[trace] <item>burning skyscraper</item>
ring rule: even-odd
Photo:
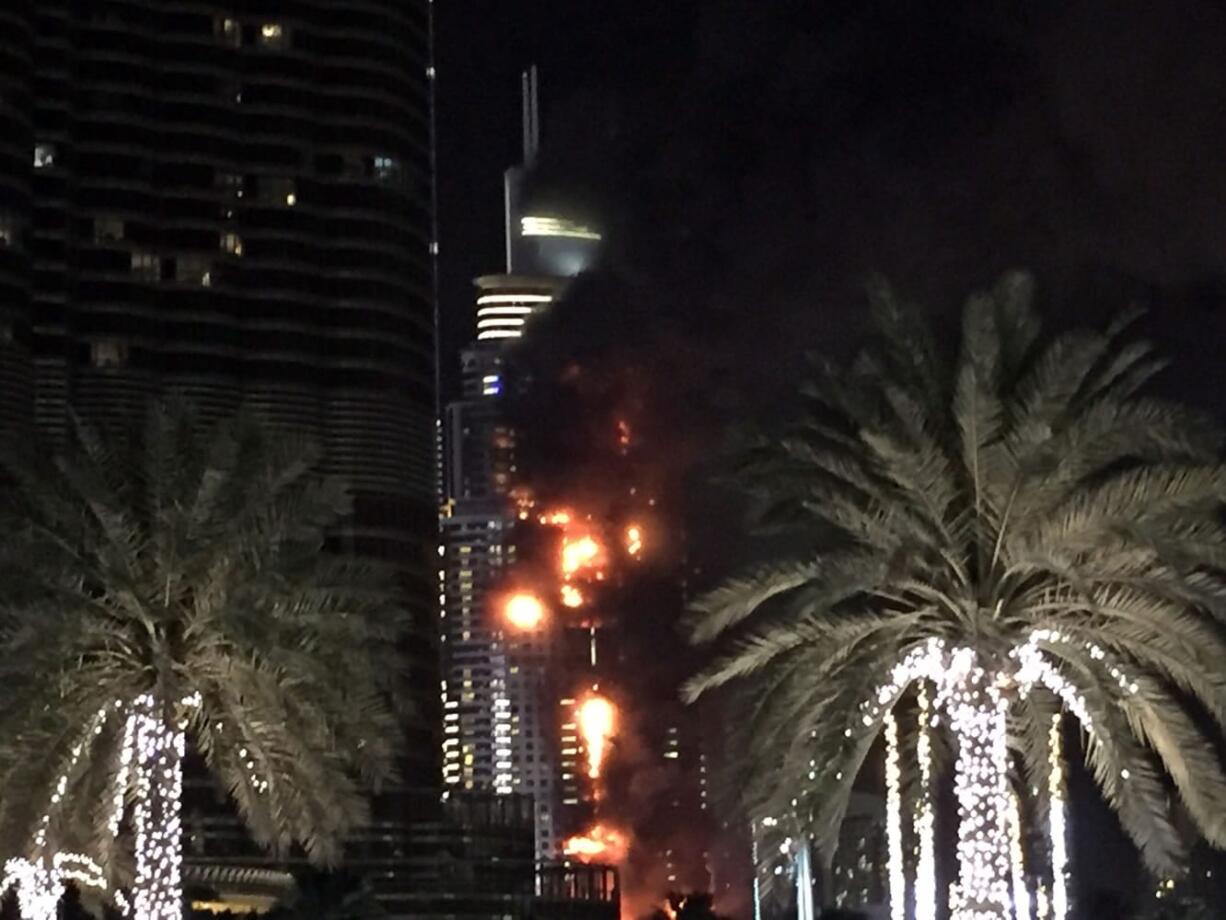
[[[555,725],[556,695],[547,681],[553,631],[542,629],[555,602],[533,596],[530,585],[517,586],[518,529],[532,501],[517,488],[516,435],[506,410],[508,349],[529,331],[533,315],[548,308],[572,277],[591,264],[600,235],[562,216],[527,213],[521,205],[522,170],[532,164],[540,140],[535,70],[524,76],[524,165],[506,173],[507,272],[476,279],[476,339],[462,352],[462,395],[446,407],[444,419],[444,504],[441,521],[440,582],[444,714],[443,771],[446,788],[530,794],[535,801],[536,854],[542,861],[559,854],[560,841],[555,824],[560,801],[559,727]]]
[[[534,378],[522,360],[551,322],[543,316],[562,298],[573,276],[592,266],[600,233],[556,207],[544,214],[532,209],[521,168],[506,172],[506,273],[477,278],[475,340],[462,352],[463,394],[446,408],[440,594],[443,649],[444,775],[448,788],[533,796],[537,860],[576,873],[608,864],[622,868],[636,890],[630,913],[651,910],[669,889],[702,890],[711,884],[705,763],[692,712],[684,712],[676,694],[687,660],[672,624],[686,597],[684,539],[665,539],[667,518],[640,463],[634,394],[618,394],[614,417],[531,419],[520,414],[531,395],[557,381]],[[590,445],[603,454],[605,475],[591,475],[582,487],[537,465],[531,455],[546,427],[578,429],[600,419]],[[525,77],[525,163],[531,163],[537,149],[535,78]]]

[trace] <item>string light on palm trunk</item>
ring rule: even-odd
[[[1066,920],[1068,912],[1067,871],[1068,860],[1065,792],[1064,783],[1062,717],[1058,713],[1052,716],[1048,742],[1049,766],[1049,830],[1052,865],[1052,886],[1050,904],[1052,920]]]
[[[1011,914],[1010,878],[1011,864],[1007,832],[1008,809],[1006,700],[979,664],[973,651],[962,647],[952,655],[945,704],[958,745],[956,762],[955,789],[959,818],[957,850],[960,870],[958,881],[951,890],[951,920],[1006,920]]]
[[[25,920],[54,920],[64,884],[69,881],[108,892],[123,914],[137,920],[177,920],[181,912],[181,826],[182,761],[185,754],[187,719],[164,713],[152,694],[143,694],[130,703],[120,699],[97,711],[81,738],[69,751],[68,763],[56,780],[46,810],[37,823],[32,841],[36,859],[15,858],[7,861],[0,890],[14,890]],[[124,715],[124,727],[118,752],[118,762],[107,825],[112,838],[120,832],[128,790],[134,781],[137,792],[132,817],[135,834],[136,865],[135,894],[131,904],[121,890],[111,890],[100,866],[86,854],[69,852],[47,853],[52,815],[68,793],[69,779],[87,745],[102,732],[111,713]],[[202,695],[193,692],[178,701],[179,711],[201,707]],[[266,791],[268,783],[252,775],[258,791]]]
[[[936,920],[937,890],[935,862],[935,814],[933,794],[932,745],[930,721],[931,717],[927,683],[920,680],[918,691],[918,724],[917,755],[919,774],[919,795],[914,821],[919,850],[916,869],[915,892],[915,920]]]
[[[906,878],[903,857],[901,775],[898,742],[898,725],[893,712],[887,712],[884,719],[886,750],[885,772],[886,776],[887,836],[889,899],[891,920],[906,920]]]
[[[1010,798],[1009,823],[1010,845],[1013,873],[1013,897],[1015,920],[1031,920],[1031,899],[1026,880],[1024,851],[1022,839],[1020,802],[1016,793],[1011,793]]]
[[[14,891],[22,920],[55,920],[59,901],[63,888],[63,880],[53,865],[48,864],[45,859],[37,863],[23,858],[12,858],[5,863],[3,885],[5,891]]]
[[[152,696],[146,695],[137,700],[138,725],[136,730],[137,796],[133,812],[136,858],[133,906],[133,920],[177,920],[181,915],[181,826],[182,760],[185,753],[185,735],[181,724],[168,724]]]

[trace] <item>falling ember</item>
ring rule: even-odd
[[[612,703],[604,697],[593,694],[582,701],[577,708],[576,713],[577,720],[584,742],[588,765],[588,776],[593,779],[599,778],[609,741],[613,736],[616,726],[616,710]]]
[[[642,528],[636,524],[631,524],[626,528],[625,535],[625,540],[626,552],[633,558],[639,558],[642,552],[644,544]]]
[[[540,626],[545,617],[545,609],[543,604],[536,596],[526,593],[518,593],[511,596],[507,601],[504,607],[504,615],[509,624],[518,630],[529,631],[534,630]]]
[[[572,585],[568,584],[562,584],[560,592],[561,601],[564,606],[572,609],[580,607],[585,603],[585,599],[581,591]]]
[[[623,863],[627,858],[629,847],[626,835],[617,830],[598,823],[589,829],[586,834],[573,836],[563,842],[563,854],[584,863],[602,863],[614,865]]]
[[[592,536],[588,535],[575,540],[564,539],[561,553],[561,565],[562,573],[565,578],[570,578],[580,571],[598,566],[602,553],[602,548],[599,542]]]
[[[632,438],[631,430],[629,424],[624,420],[617,420],[617,435],[618,445],[623,454],[630,447]]]

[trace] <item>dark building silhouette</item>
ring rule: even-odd
[[[310,435],[325,448],[328,471],[342,476],[356,493],[357,515],[338,540],[348,551],[394,561],[401,567],[413,622],[405,641],[415,706],[407,733],[403,785],[376,805],[374,828],[356,846],[393,875],[407,821],[438,820],[440,727],[435,562],[437,540],[431,23],[429,0],[17,0],[0,4],[0,432],[36,432],[53,442],[62,438],[72,413],[97,423],[119,422],[139,412],[154,393],[184,392],[207,418],[251,406],[275,423]]]

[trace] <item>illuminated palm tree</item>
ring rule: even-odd
[[[1162,873],[1176,870],[1180,848],[1167,791],[1172,784],[1196,828],[1215,846],[1226,844],[1226,781],[1218,756],[1195,712],[1226,723],[1226,528],[1221,515],[1226,479],[1214,427],[1184,408],[1138,393],[1163,364],[1144,341],[1121,342],[1133,315],[1122,316],[1105,331],[1042,336],[1028,277],[1011,274],[991,292],[971,298],[963,313],[959,354],[945,357],[928,326],[880,286],[873,295],[879,335],[846,369],[815,359],[801,417],[779,438],[756,436],[738,472],[764,521],[790,537],[794,552],[726,582],[700,600],[690,623],[695,642],[718,642],[724,653],[687,686],[690,698],[730,682],[742,686],[744,703],[741,778],[755,814],[790,815],[823,852],[831,852],[857,774],[876,738],[897,734],[896,705],[915,713],[919,696],[954,743],[959,823],[959,879],[950,897],[955,920],[1011,917],[1017,888],[1010,842],[1011,774],[1026,778],[1025,790],[1059,790],[1060,711],[1073,712],[1086,731],[1087,765],[1148,865]]]
[[[66,868],[99,878],[78,879],[118,889],[125,880],[125,847],[135,848],[132,906],[136,920],[168,920],[180,917],[182,763],[188,744],[226,788],[256,840],[280,852],[298,842],[312,860],[326,863],[338,856],[343,836],[367,815],[366,792],[391,776],[399,728],[389,693],[397,676],[395,595],[385,573],[324,549],[325,533],[350,512],[346,487],[318,473],[319,450],[295,437],[267,430],[246,413],[205,430],[182,404],[155,404],[140,430],[107,438],[80,424],[63,456],[10,459],[4,545],[0,550],[0,685],[0,838],[8,856],[25,856],[17,874],[24,900],[40,889],[53,909]]]

